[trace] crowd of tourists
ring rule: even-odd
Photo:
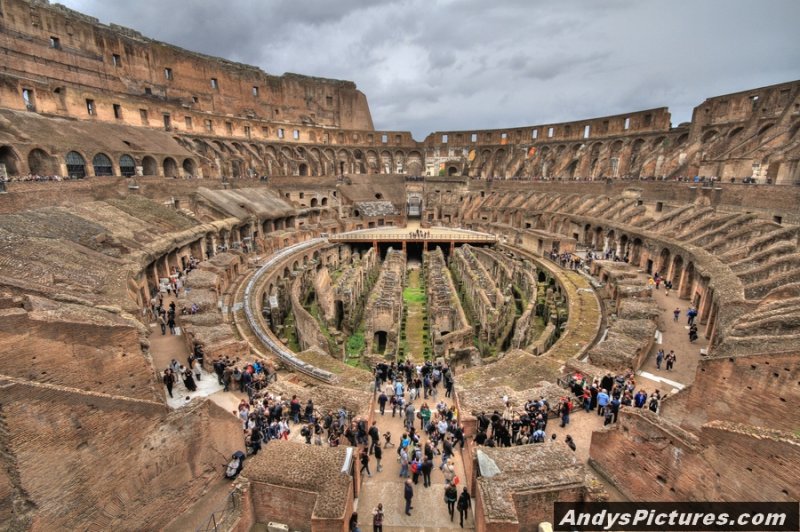
[[[68,181],[84,179],[82,176],[68,176],[66,177],[58,175],[49,175],[27,174],[26,175],[10,176],[0,176],[0,182],[53,182]]]
[[[623,407],[640,408],[646,408],[655,413],[658,411],[662,397],[658,388],[650,395],[642,388],[637,386],[635,375],[631,372],[614,376],[610,372],[599,379],[595,379],[590,382],[586,377],[579,373],[571,375],[568,382],[568,387],[580,405],[587,413],[596,412],[598,416],[603,416],[605,425],[617,422],[619,412]]]
[[[472,504],[466,485],[459,490],[462,481],[455,471],[455,450],[465,444],[464,430],[457,408],[446,401],[453,394],[453,370],[446,364],[427,361],[421,364],[407,362],[378,363],[374,369],[374,388],[377,395],[378,412],[381,417],[398,417],[402,420],[403,430],[397,441],[392,441],[392,435],[388,430],[382,434],[375,421],[368,431],[369,443],[361,446],[359,454],[361,473],[371,477],[370,460],[373,455],[376,463],[376,472],[382,472],[383,449],[393,449],[400,467],[398,475],[403,481],[404,512],[411,516],[415,491],[420,484],[424,490],[433,486],[434,469],[444,482],[444,500],[452,522],[458,508],[462,528]],[[372,524],[377,529],[382,526],[384,516],[383,507],[381,503],[372,511]],[[351,530],[357,529],[357,514],[351,522]]]

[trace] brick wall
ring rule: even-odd
[[[536,532],[540,522],[553,522],[554,502],[577,502],[585,500],[585,490],[583,486],[578,485],[549,490],[536,490],[514,494],[513,499],[519,523],[519,532]]]
[[[718,419],[791,431],[797,429],[797,406],[800,402],[800,367],[796,353],[742,356],[700,360],[693,385],[663,404],[662,415],[686,425],[697,427],[708,421]]]
[[[291,530],[311,531],[312,514],[317,500],[317,493],[253,481],[250,492],[255,511],[256,521],[262,523],[275,522],[287,524]]]
[[[67,385],[76,388],[142,399],[156,400],[162,395],[154,389],[151,365],[141,352],[139,330],[133,327],[117,326],[105,326],[59,321],[47,321],[40,317],[33,317],[22,308],[0,310],[0,358],[6,375],[39,382]]]
[[[241,448],[241,430],[237,420],[207,400],[172,413],[158,403],[85,393],[53,386],[16,383],[5,388],[1,403],[7,431],[0,431],[0,444],[15,461],[14,469],[26,498],[37,507],[32,527],[39,530],[103,529],[157,529],[167,524],[199,498],[210,482],[222,475],[222,462],[234,451]]]
[[[790,434],[729,423],[714,422],[702,428],[698,439],[648,412],[632,412],[627,410],[620,414],[618,423],[609,430],[594,432],[590,449],[590,463],[631,500],[648,501],[714,500],[732,501],[753,500],[760,501],[783,500],[797,500],[800,495],[795,475],[800,468],[800,440]]]

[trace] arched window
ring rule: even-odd
[[[92,162],[94,170],[96,176],[109,176],[113,174],[113,170],[112,165],[110,158],[106,155],[102,153],[99,153],[94,156]]]
[[[85,161],[81,155],[74,151],[68,152],[65,158],[67,166],[67,173],[70,178],[83,178],[86,176]]]
[[[121,156],[119,162],[121,175],[125,177],[131,177],[135,175],[136,168],[135,162],[133,158],[129,155],[126,154]]]
[[[168,157],[164,159],[163,165],[164,173],[165,177],[177,177],[178,173],[176,161],[172,157]]]

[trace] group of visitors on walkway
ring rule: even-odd
[[[652,394],[648,394],[646,390],[637,387],[635,376],[632,372],[628,372],[614,376],[609,372],[601,378],[589,382],[586,377],[579,373],[571,375],[568,382],[568,386],[585,411],[589,412],[596,411],[599,416],[604,416],[604,424],[616,423],[619,412],[623,407],[646,408],[657,414],[662,396],[657,388]]]
[[[377,397],[379,419],[390,416],[402,419],[404,431],[396,442],[392,442],[392,435],[389,431],[383,432],[381,446],[381,433],[375,421],[369,431],[370,443],[360,449],[361,472],[371,476],[369,466],[370,456],[374,455],[378,464],[377,472],[383,471],[380,462],[384,449],[391,448],[395,450],[400,467],[398,476],[402,481],[402,494],[404,502],[404,513],[410,516],[413,509],[413,501],[420,483],[423,490],[430,489],[439,473],[444,484],[444,501],[452,521],[458,508],[462,528],[471,506],[469,491],[456,471],[455,452],[458,445],[464,447],[464,431],[457,408],[444,400],[452,395],[453,385],[453,371],[447,364],[428,362],[420,364],[408,361],[399,363],[378,363],[374,370],[374,385]],[[381,530],[384,518],[382,502],[371,512],[374,530]],[[440,388],[444,388],[443,397],[439,398]]]

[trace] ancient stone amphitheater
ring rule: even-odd
[[[529,530],[552,517],[552,501],[605,500],[797,501],[800,496],[799,370],[800,326],[800,81],[708,98],[696,107],[691,122],[672,127],[666,107],[571,122],[495,130],[437,131],[419,142],[408,132],[374,130],[366,98],[352,82],[288,74],[273,76],[257,68],[187,51],[41,0],[5,0],[0,5],[3,63],[0,81],[0,300],[0,528],[11,530],[257,530],[273,521],[297,530],[344,530],[355,508],[368,515],[378,489],[360,476],[347,447],[307,446],[300,439],[267,444],[234,484],[223,479],[223,463],[244,446],[241,421],[230,413],[242,396],[223,391],[178,405],[169,401],[159,376],[170,359],[202,345],[207,372],[217,357],[261,362],[279,377],[267,389],[312,400],[322,412],[340,408],[376,420],[372,364],[406,359],[444,361],[455,370],[455,404],[467,436],[458,464],[475,503],[469,526],[481,530]],[[640,386],[667,392],[658,412],[623,407],[617,423],[602,428],[590,414],[573,416],[586,427],[577,454],[559,444],[479,449],[473,441],[479,411],[502,411],[504,395],[517,405],[544,396],[554,405],[575,373],[591,378],[634,373]],[[147,313],[167,280],[192,264],[177,304],[199,312],[178,316],[180,336],[162,335]],[[700,341],[669,338],[672,308],[696,307]],[[667,380],[654,372],[653,354],[665,337],[681,349],[677,372]],[[392,529],[432,527],[423,516],[397,521],[386,511]],[[668,300],[647,281],[656,271],[674,286]],[[585,260],[588,249],[599,255],[588,267],[573,269],[569,260]]]

